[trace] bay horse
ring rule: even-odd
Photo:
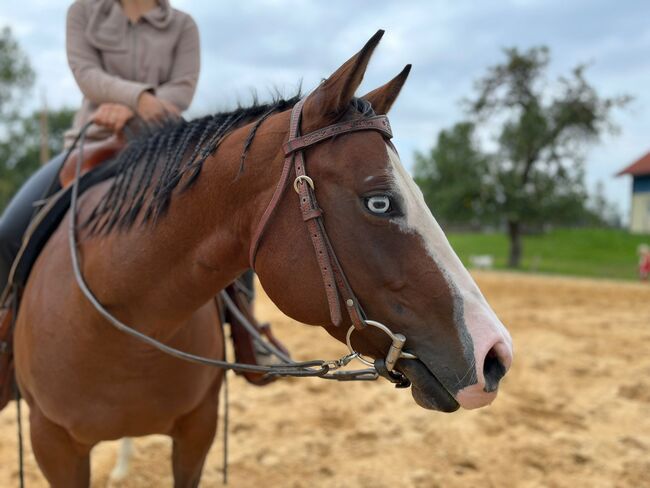
[[[248,268],[252,246],[255,269],[268,296],[285,314],[305,324],[320,325],[344,343],[351,316],[332,321],[332,295],[324,293],[320,265],[292,187],[275,198],[285,159],[285,149],[296,98],[174,124],[133,142],[121,154],[119,175],[87,191],[80,199],[78,237],[84,275],[95,296],[115,316],[145,334],[177,348],[212,358],[223,358],[223,335],[212,297]],[[496,397],[498,384],[512,362],[512,340],[449,245],[387,136],[374,129],[344,133],[304,149],[310,177],[295,179],[296,190],[309,183],[318,198],[325,229],[351,287],[369,317],[387,324],[406,337],[406,347],[415,359],[398,359],[395,369],[412,381],[412,396],[421,407],[445,411],[488,405]],[[15,331],[16,380],[30,408],[31,442],[37,463],[52,487],[86,487],[90,481],[89,452],[99,441],[164,433],[173,439],[172,467],[176,487],[197,487],[204,461],[215,435],[222,370],[180,361],[113,329],[86,300],[73,275],[67,228],[69,214],[39,256],[25,289]],[[304,99],[296,130],[309,135],[341,121],[356,124],[389,111],[407,78],[410,65],[388,83],[360,98],[354,96],[383,31],[377,32],[366,45]],[[386,357],[387,337],[374,327],[357,329],[353,337],[355,349],[372,358]],[[272,200],[275,210],[261,236],[255,233]]]

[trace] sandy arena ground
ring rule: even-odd
[[[254,388],[238,378],[231,380],[230,487],[479,487],[650,487],[650,286],[600,281],[526,276],[498,273],[475,273],[480,286],[513,336],[516,350],[513,368],[502,384],[500,395],[492,407],[474,411],[463,411],[448,415],[423,410],[414,403],[409,391],[393,389],[387,382],[335,384],[315,379],[283,380],[265,388]],[[137,439],[131,473],[127,480],[116,484],[107,480],[118,450],[115,442],[99,445],[93,453],[93,487],[172,487],[169,441],[161,436]],[[265,297],[259,300],[259,317],[270,320],[297,358],[338,358],[345,349],[319,329],[301,326],[286,318]],[[15,410],[11,404],[0,416],[0,488],[17,486]],[[209,455],[201,487],[221,487],[222,441],[220,433]],[[28,450],[26,456],[28,488],[47,486]]]

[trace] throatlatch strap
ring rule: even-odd
[[[283,168],[282,173],[272,197],[260,220],[252,238],[252,244],[249,253],[249,261],[251,269],[255,270],[255,260],[262,237],[267,228],[271,218],[278,206],[279,201],[286,189],[288,184],[291,171],[291,158],[285,158],[285,162]]]

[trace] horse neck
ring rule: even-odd
[[[168,211],[155,225],[110,235],[96,242],[90,241],[84,245],[86,268],[92,281],[99,283],[100,298],[121,317],[129,318],[142,329],[150,328],[146,324],[180,323],[248,268],[248,253],[253,232],[270,199],[280,174],[282,165],[281,146],[286,138],[289,112],[270,117],[259,129],[245,161],[244,170],[240,171],[242,148],[250,130],[250,125],[235,130],[223,142],[215,154],[205,162],[201,175],[191,188],[174,196]]]

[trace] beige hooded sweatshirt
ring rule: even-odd
[[[102,103],[110,102],[123,104],[136,111],[139,94],[148,89],[158,97],[174,104],[182,111],[187,109],[194,95],[200,68],[200,51],[197,25],[188,14],[170,7],[169,0],[158,0],[158,6],[146,14],[135,24],[126,17],[118,0],[77,0],[70,6],[67,16],[67,35],[66,44],[69,66],[84,96],[81,108],[76,114],[72,129],[65,134],[66,145],[70,145],[93,111]],[[111,136],[110,131],[93,125],[87,134],[89,138],[97,140]]]

